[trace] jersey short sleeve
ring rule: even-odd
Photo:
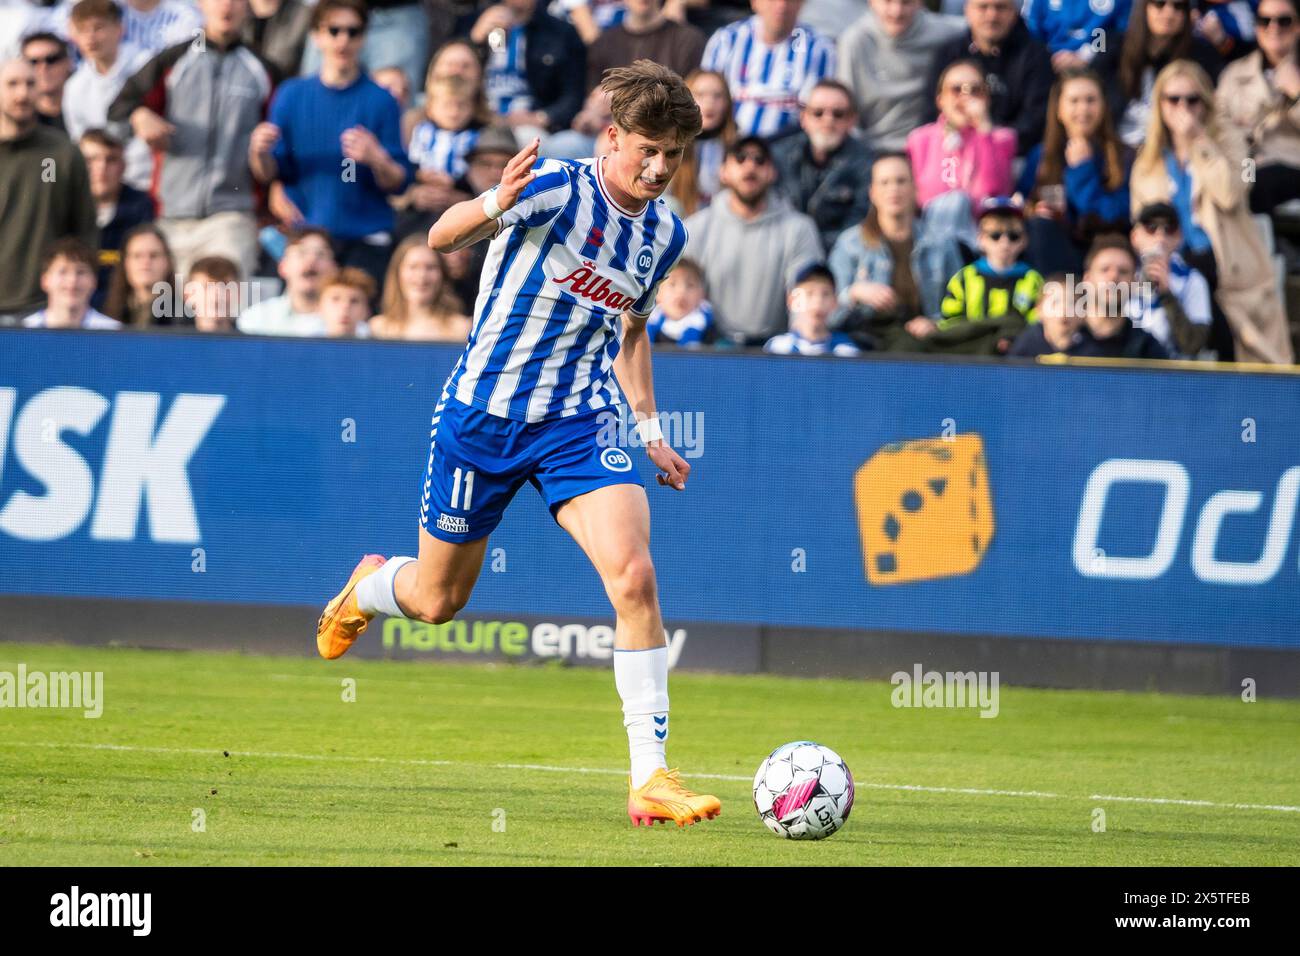
[[[573,187],[569,167],[553,159],[539,159],[532,165],[537,175],[521,192],[518,201],[498,219],[498,232],[519,225],[532,229],[547,224],[556,217],[568,201]],[[488,192],[495,192],[497,186]]]
[[[684,224],[674,217],[672,235],[668,246],[656,267],[650,283],[644,294],[629,307],[630,311],[641,316],[648,316],[653,310],[659,288],[667,274],[674,268],[685,250],[689,237]]]

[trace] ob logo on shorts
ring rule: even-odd
[[[615,472],[629,472],[632,468],[632,462],[629,455],[621,449],[615,448],[606,448],[601,452],[600,459],[602,465],[608,470]]]

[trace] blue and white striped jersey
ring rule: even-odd
[[[772,136],[798,123],[799,101],[818,80],[835,75],[836,53],[833,40],[820,35],[805,25],[798,25],[789,37],[775,46],[764,44],[758,16],[754,16],[717,30],[709,39],[700,69],[717,71],[725,76],[733,99],[735,118],[740,135]]]
[[[671,342],[683,347],[697,347],[703,343],[714,324],[713,310],[711,304],[706,300],[697,308],[678,319],[669,319],[661,307],[656,306],[647,322],[646,331],[652,342]]]
[[[119,3],[123,11],[124,40],[148,51],[153,54],[182,41],[192,40],[201,33],[203,26],[202,16],[193,0],[161,0],[157,7],[147,13],[141,12],[124,3]]]
[[[452,130],[442,129],[426,118],[412,130],[407,156],[420,170],[430,170],[448,174],[455,178],[463,176],[467,170],[466,156],[473,148],[479,136],[479,129]]]
[[[533,97],[526,78],[526,40],[524,28],[516,26],[507,31],[500,49],[490,50],[485,67],[485,86],[487,99],[492,110],[500,115],[507,115],[513,110],[531,110],[533,106]]]
[[[832,332],[826,338],[819,340],[806,339],[794,330],[770,338],[764,345],[764,351],[776,354],[788,355],[795,354],[809,356],[831,355],[840,356],[857,356],[861,350],[847,334],[840,332]]]
[[[517,204],[503,214],[483,267],[471,338],[449,380],[448,390],[461,402],[516,421],[535,422],[565,417],[622,402],[612,368],[622,337],[621,313],[627,309],[646,316],[652,311],[659,284],[681,256],[687,241],[686,228],[661,200],[654,200],[634,215],[616,206],[604,184],[601,161],[540,159],[534,166],[539,174],[523,191]]]

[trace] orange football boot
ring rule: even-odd
[[[629,778],[628,813],[635,826],[651,826],[656,822],[674,821],[680,827],[718,816],[721,811],[721,803],[715,796],[695,793],[685,788],[680,782],[677,769],[667,770],[661,768],[657,770],[641,788],[633,789]]]
[[[332,660],[342,656],[366,628],[372,616],[361,611],[358,605],[355,592],[358,584],[385,564],[387,559],[379,555],[365,555],[354,569],[344,589],[328,603],[318,621],[317,632],[317,650],[323,658]]]

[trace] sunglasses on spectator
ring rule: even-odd
[[[745,152],[737,154],[733,157],[737,163],[743,165],[747,163],[751,163],[758,166],[762,166],[767,164],[768,158],[763,154],[755,152]]]
[[[331,25],[326,27],[328,34],[332,37],[337,37],[344,34],[351,39],[359,37],[364,33],[364,28],[359,26],[345,26]]]
[[[1291,15],[1282,15],[1271,17],[1260,15],[1256,17],[1257,29],[1266,29],[1271,25],[1275,25],[1280,30],[1285,30],[1289,29],[1295,25],[1296,21],[1295,17]]]
[[[1024,237],[1024,232],[1017,230],[990,230],[983,233],[987,238],[994,242],[1001,241],[1004,237],[1013,243],[1021,241]]]
[[[1189,8],[1188,0],[1148,0],[1148,4],[1156,9],[1163,9],[1167,6],[1172,6],[1177,12],[1186,12]]]
[[[1202,105],[1203,100],[1200,94],[1188,94],[1184,95],[1170,94],[1165,94],[1163,98],[1166,102],[1172,105],[1178,105],[1184,103],[1189,107],[1194,107]]]
[[[62,52],[58,52],[41,57],[28,57],[28,63],[34,68],[41,65],[50,66],[57,64],[66,58],[66,53]]]
[[[850,115],[850,110],[842,108],[809,108],[808,112],[810,116],[816,119],[820,119],[829,115],[832,119],[841,120],[848,118]]]
[[[1180,228],[1178,224],[1163,220],[1158,220],[1150,223],[1139,223],[1145,232],[1154,234],[1159,233],[1167,236],[1175,234],[1179,232]]]
[[[956,95],[983,96],[987,94],[987,89],[984,84],[961,83],[963,84],[951,84],[946,87],[946,92]]]

